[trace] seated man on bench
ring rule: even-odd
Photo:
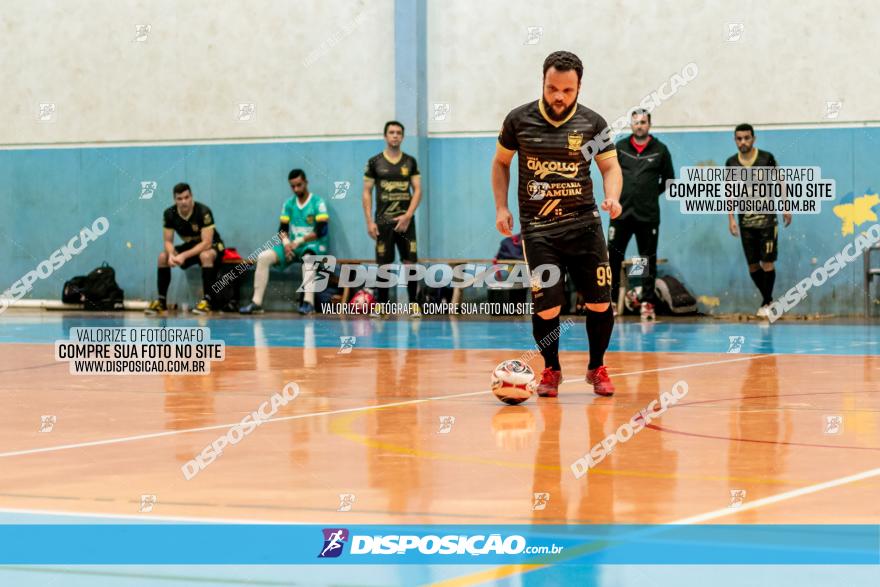
[[[252,302],[239,310],[243,314],[263,313],[262,303],[269,278],[269,270],[272,265],[278,264],[282,270],[298,260],[303,262],[303,284],[311,283],[316,279],[317,263],[303,261],[304,255],[327,255],[329,248],[328,211],[325,203],[320,197],[309,192],[305,172],[299,168],[289,172],[288,181],[294,195],[284,203],[280,218],[279,235],[283,243],[260,253],[257,259]],[[314,313],[314,292],[306,288],[302,302],[298,309],[300,314],[306,315]]]

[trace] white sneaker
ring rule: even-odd
[[[651,321],[656,320],[656,316],[653,304],[649,302],[642,302],[640,308],[640,319],[643,321]]]
[[[765,318],[769,317],[769,306],[767,305],[763,305],[757,310],[756,314],[758,317]]]

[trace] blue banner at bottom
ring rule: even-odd
[[[399,526],[371,525],[328,526],[316,525],[188,524],[111,524],[91,525],[69,524],[0,524],[0,564],[162,564],[231,564],[254,565],[291,564],[557,564],[598,565],[644,564],[745,564],[880,565],[880,525],[521,525],[493,526],[475,525]]]

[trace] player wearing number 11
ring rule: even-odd
[[[543,97],[514,109],[504,119],[492,167],[492,181],[496,210],[496,228],[504,235],[512,235],[513,219],[507,204],[511,162],[514,153],[518,153],[518,202],[525,257],[530,269],[543,264],[552,264],[569,273],[578,291],[583,295],[588,310],[586,324],[590,358],[586,378],[598,395],[609,396],[615,392],[604,364],[604,355],[609,343],[614,322],[611,307],[611,273],[607,248],[590,178],[590,162],[593,158],[602,176],[605,197],[601,207],[613,219],[621,214],[620,197],[623,181],[613,142],[598,140],[605,144],[591,159],[585,156],[581,148],[608,128],[607,123],[599,114],[577,103],[583,70],[581,60],[571,52],[559,51],[548,56],[544,63]],[[537,391],[542,397],[556,397],[562,377],[558,354],[559,315],[565,294],[563,282],[544,286],[532,280],[532,296],[535,313],[532,317],[533,335],[546,364]]]

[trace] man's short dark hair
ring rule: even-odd
[[[646,116],[649,124],[651,124],[651,113],[647,110],[643,108],[637,108],[639,109],[635,109],[632,113],[632,117],[634,117],[638,115],[642,115]]]
[[[548,70],[552,67],[561,72],[573,70],[577,73],[578,81],[580,83],[583,72],[583,65],[580,59],[573,53],[566,51],[557,51],[549,55],[545,60],[543,66],[543,73],[545,78]]]
[[[383,131],[383,136],[386,135],[390,126],[396,126],[400,127],[402,134],[405,134],[405,129],[403,124],[396,120],[392,120],[385,123]]]
[[[290,170],[288,177],[288,181],[300,177],[305,181],[307,180],[305,172],[302,169],[297,168]]]
[[[747,123],[742,123],[737,125],[734,132],[746,131],[750,132],[753,137],[755,136],[755,132],[753,126]]]
[[[173,194],[176,198],[176,195],[181,194],[187,191],[191,191],[190,184],[183,182],[176,184],[173,188]]]

